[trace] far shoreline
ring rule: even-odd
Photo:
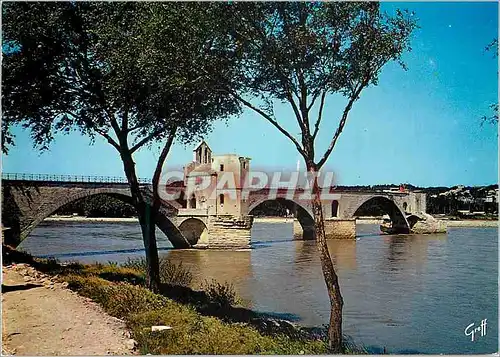
[[[139,223],[138,218],[134,217],[96,217],[74,216],[60,216],[54,215],[44,219],[45,222],[135,222]]]
[[[44,222],[90,222],[117,223],[137,223],[139,222],[137,217],[97,217],[71,216],[61,216],[56,215],[45,218]],[[451,228],[460,227],[498,227],[499,223],[498,220],[477,219],[473,220],[442,220],[441,221]],[[293,223],[294,218],[290,217],[254,217],[254,222],[259,223]],[[376,217],[361,217],[356,220],[356,224],[380,224],[384,221]]]

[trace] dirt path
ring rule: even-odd
[[[130,354],[135,342],[130,339],[122,321],[108,315],[95,303],[65,288],[63,284],[53,282],[50,278],[23,264],[19,264],[3,268],[2,277],[2,354],[31,355],[83,355]]]

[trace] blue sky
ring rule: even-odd
[[[384,9],[405,8],[415,11],[420,27],[413,36],[412,45],[413,51],[403,56],[409,71],[404,71],[396,64],[388,64],[381,73],[379,85],[365,90],[351,112],[348,122],[326,166],[336,173],[338,185],[366,185],[407,182],[420,186],[482,185],[498,182],[498,127],[490,124],[481,125],[481,116],[491,114],[488,106],[498,99],[498,61],[483,49],[498,35],[498,3],[484,3],[383,3]],[[49,151],[41,154],[32,147],[29,134],[20,128],[15,128],[16,145],[2,161],[4,172],[124,176],[121,162],[114,148],[98,138],[93,146],[89,146],[89,139],[76,133],[57,136]],[[252,158],[253,167],[295,169],[299,156],[293,145],[262,118],[246,109],[242,115],[227,122],[217,122],[206,140],[216,154],[235,153]],[[316,150],[318,157],[326,148],[337,125],[342,109],[340,101],[330,97],[326,102],[323,122],[317,139]],[[144,149],[135,156],[139,177],[151,177],[159,154],[159,149]],[[192,147],[175,144],[169,156],[168,165],[179,167],[192,160]],[[299,133],[286,106],[278,106],[277,115],[291,132]]]

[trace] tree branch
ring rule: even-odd
[[[287,92],[287,99],[291,106],[292,106],[295,116],[300,128],[302,133],[304,133],[306,132],[306,128],[303,123],[300,112],[290,92]]]
[[[310,132],[309,123],[307,104],[307,89],[302,72],[299,68],[298,73],[298,80],[300,88],[300,95],[301,93],[300,102],[300,109],[302,116],[302,120],[305,130],[306,128],[306,133],[308,136]]]
[[[131,153],[135,152],[137,150],[144,145],[154,138],[156,136],[161,133],[163,129],[158,129],[152,132],[152,133],[141,140],[130,149]]]
[[[108,142],[110,144],[119,152],[120,152],[120,147],[118,143],[108,134],[105,132],[101,130],[96,128],[97,129],[94,129],[97,133],[105,138]]]
[[[314,105],[319,95],[319,92],[318,94],[316,90],[315,93],[313,93],[311,101],[308,107],[307,108],[308,113]]]
[[[294,144],[301,155],[307,160],[307,155],[296,139],[288,132],[282,127],[281,127],[277,121],[260,109],[256,107],[249,102],[240,97],[239,95],[233,92],[229,93],[246,106],[262,116],[272,124]]]
[[[319,171],[327,160],[333,149],[344,127],[349,113],[351,109],[353,104],[357,99],[363,88],[368,84],[366,80],[361,83],[359,88],[354,92],[352,96],[344,110],[343,114],[338,127],[336,131],[328,148],[322,158],[317,164],[317,168]]]
[[[109,144],[111,144],[119,153],[120,151],[120,147],[119,145],[107,132],[100,129],[94,126],[94,124],[90,121],[85,120],[85,118],[81,117],[80,118],[80,119],[87,123],[92,129],[93,130],[107,140]],[[76,119],[80,117],[75,114],[75,113],[71,111],[67,111],[68,115],[69,114]]]
[[[129,109],[128,105],[126,105],[125,110],[122,116],[122,129],[121,127],[122,132],[127,133],[128,133],[128,125]]]
[[[159,182],[162,170],[164,163],[172,145],[176,134],[177,128],[178,127],[174,126],[169,133],[167,141],[160,154],[155,170],[152,181],[153,189],[153,208],[156,209],[159,207],[159,198],[160,198],[158,190]]]
[[[326,91],[324,91],[321,96],[320,107],[319,106],[318,118],[315,124],[314,133],[313,131],[312,139],[314,140],[316,137],[319,130],[320,122],[321,122],[324,104],[326,93]]]

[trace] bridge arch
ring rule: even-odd
[[[266,202],[270,202],[274,201],[278,202],[283,206],[287,208],[295,217],[298,221],[302,229],[303,235],[303,239],[314,239],[314,219],[312,214],[309,209],[296,201],[284,198],[276,198],[270,199],[266,197],[252,203],[249,208],[249,215],[253,214],[256,208],[257,208]]]
[[[121,190],[102,188],[96,188],[98,189],[86,190],[81,190],[76,193],[68,195],[67,191],[57,197],[50,203],[43,206],[41,210],[37,212],[34,218],[27,227],[22,230],[20,242],[27,238],[30,233],[45,219],[64,206],[70,203],[78,200],[84,198],[97,195],[110,195],[122,201],[131,204],[131,195],[126,195],[125,190]]]
[[[182,221],[182,222],[179,226],[180,231],[187,240],[191,246],[193,246],[199,243],[208,243],[208,229],[205,223],[201,220],[197,218],[190,217]]]
[[[5,242],[11,245],[16,246],[29,236],[29,235],[43,220],[65,205],[80,199],[101,194],[112,196],[124,202],[131,204],[131,196],[129,188],[103,187],[96,187],[88,189],[73,187],[43,187],[29,186],[7,185],[2,188],[5,200],[9,201],[8,207],[4,207],[9,211],[9,222],[2,222],[7,226],[14,229],[6,231]],[[166,235],[174,247],[179,248],[188,248],[190,245],[179,230],[172,222],[165,212],[161,212],[156,218],[158,228]]]
[[[397,233],[410,233],[410,226],[405,216],[404,212],[396,203],[396,202],[387,197],[376,195],[368,198],[362,202],[356,207],[353,210],[352,217],[356,217],[360,215],[360,211],[361,211],[369,206],[374,206],[385,213],[389,215],[392,223],[392,228],[394,228]]]

